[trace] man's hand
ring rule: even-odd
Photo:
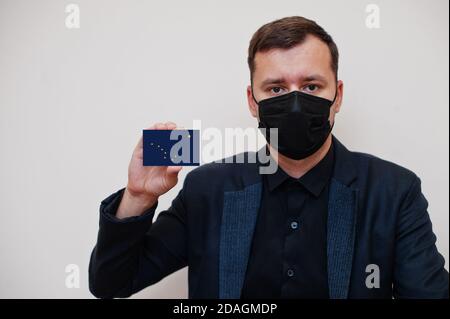
[[[122,219],[127,217],[138,216],[154,205],[160,196],[168,191],[175,186],[178,180],[178,174],[183,166],[143,166],[143,141],[141,137],[133,153],[128,169],[128,182],[116,215],[117,218]],[[176,129],[176,124],[172,122],[156,123],[148,129],[167,130],[171,130]]]

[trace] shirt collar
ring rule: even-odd
[[[269,190],[271,192],[285,182],[290,183],[300,183],[302,186],[316,197],[318,197],[328,183],[333,171],[334,157],[334,153],[333,142],[324,158],[305,174],[301,177],[297,179],[289,176],[280,166],[274,174],[268,174],[267,179]]]

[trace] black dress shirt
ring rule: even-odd
[[[246,298],[328,298],[327,261],[327,224],[328,202],[328,186],[332,173],[334,161],[333,144],[325,157],[315,166],[299,179],[292,178],[279,167],[276,173],[263,176],[263,195],[252,244],[249,261],[241,297]]]

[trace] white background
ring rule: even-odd
[[[297,0],[205,1],[73,1],[80,6],[80,29],[65,28],[65,7],[70,1],[34,1],[0,0],[0,270],[0,298],[71,298],[92,297],[88,291],[87,270],[90,253],[96,241],[99,202],[126,184],[128,161],[142,129],[155,122],[171,120],[188,128],[194,119],[201,119],[203,127],[257,127],[247,108],[245,90],[250,78],[246,62],[249,39],[259,26],[285,16],[301,15],[315,20],[334,37],[341,53],[339,78],[345,83],[344,102],[333,132],[349,149],[371,153],[411,169],[422,179],[424,193],[430,203],[429,211],[438,240],[438,248],[449,263],[449,97],[448,0],[386,1],[303,1]],[[136,295],[141,298],[187,297],[187,272],[185,268]],[[65,283],[67,264],[79,264],[81,280],[80,289],[67,289]],[[381,29],[366,28],[366,4],[375,3],[380,7]],[[159,209],[167,208],[179,189],[180,184],[160,199]],[[181,182],[189,169],[182,169]]]

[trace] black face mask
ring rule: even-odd
[[[336,99],[337,91],[336,92],[333,101],[298,91],[294,91],[287,94],[262,100],[259,102],[253,97],[259,108],[259,128],[264,128],[266,140],[270,145],[271,135],[277,134],[278,146],[272,145],[281,154],[295,160],[303,159],[313,154],[323,145],[332,129],[329,121],[330,109]],[[270,128],[278,128],[278,133],[270,132]]]

